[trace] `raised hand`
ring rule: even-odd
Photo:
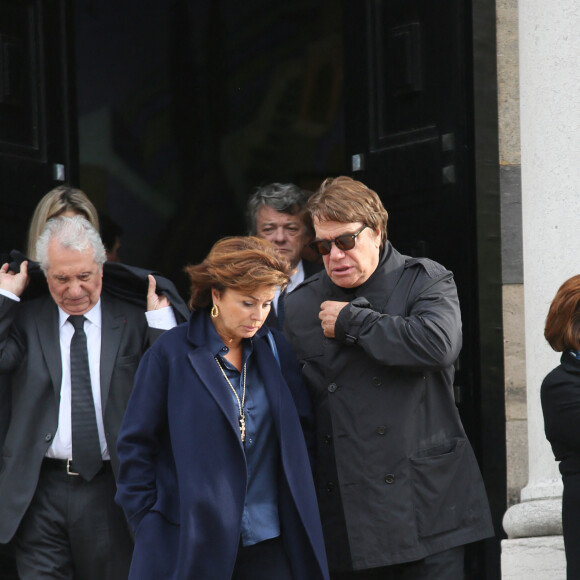
[[[29,281],[28,270],[28,261],[23,261],[20,266],[20,271],[17,273],[9,271],[9,263],[4,263],[0,269],[0,289],[2,289],[10,292],[17,296],[21,296],[27,286]]]
[[[147,296],[147,311],[157,310],[163,308],[167,307],[171,305],[169,300],[166,296],[162,294],[158,295],[156,292],[156,281],[153,275],[149,274],[148,277],[149,282]]]

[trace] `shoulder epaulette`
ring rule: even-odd
[[[440,276],[446,273],[447,269],[440,264],[434,261],[427,258],[408,258],[405,262],[405,268],[408,268],[416,266],[421,266],[425,271],[430,278],[435,278]]]

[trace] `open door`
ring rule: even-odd
[[[71,8],[73,3],[62,0],[0,0],[0,251],[4,252],[16,247],[23,249],[28,221],[36,203],[49,189],[62,182],[76,182],[77,172],[76,124],[71,24],[72,19]]]
[[[470,158],[470,96],[466,89],[470,48],[465,35],[466,17],[463,0],[368,0],[354,3],[345,2],[346,40],[345,44],[347,113],[347,140],[353,174],[380,194],[390,215],[389,237],[400,251],[416,255],[426,255],[441,262],[459,275],[466,271],[475,238],[470,220],[473,192],[469,190],[473,179]]]
[[[398,250],[407,255],[430,257],[454,271],[461,304],[463,327],[463,348],[458,362],[455,383],[456,402],[468,435],[478,457],[485,480],[487,466],[494,477],[486,480],[489,495],[497,494],[505,506],[504,481],[497,481],[496,466],[484,465],[484,404],[482,400],[482,351],[479,272],[478,267],[478,225],[475,171],[472,18],[471,0],[361,0],[357,2],[344,1],[346,130],[347,151],[353,177],[361,180],[380,195],[389,214],[388,236]],[[466,560],[466,577],[472,579],[495,578],[498,573],[499,539],[490,541],[493,546],[470,546]],[[490,454],[498,462],[503,461],[500,447]],[[504,410],[500,408],[497,415],[500,425]],[[503,390],[503,381],[495,387]]]

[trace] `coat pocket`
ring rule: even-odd
[[[140,360],[140,354],[136,353],[131,355],[122,356],[118,356],[115,362],[116,366],[128,365],[132,365],[137,366]]]
[[[419,452],[410,458],[412,482],[415,506],[415,514],[419,536],[424,537],[431,536],[452,530],[459,526],[465,514],[463,512],[468,503],[470,490],[466,484],[469,478],[466,474],[470,473],[470,466],[466,460],[467,456],[465,452],[467,444],[466,439],[456,438],[445,443]]]
[[[137,527],[135,534],[135,544],[129,578],[131,580],[150,580],[167,579],[176,577],[176,565],[178,557],[180,526],[170,522],[159,512],[151,510],[143,518]]]

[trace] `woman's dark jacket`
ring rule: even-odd
[[[562,522],[567,568],[567,579],[580,579],[580,552],[577,548],[580,544],[580,361],[569,352],[562,352],[561,364],[547,375],[541,386],[541,400],[546,436],[551,445],[556,460],[560,462],[559,466],[564,486],[562,500]]]
[[[325,272],[311,278],[289,295],[286,302],[286,333],[302,365],[302,372],[317,413],[317,489],[330,570],[365,569],[418,560],[432,554],[493,535],[488,503],[479,468],[459,417],[453,394],[454,363],[461,349],[461,324],[458,300],[452,273],[433,261],[402,256],[388,242],[375,272],[364,284],[351,290],[335,286]],[[327,299],[349,302],[338,316],[334,340],[324,337],[318,316],[321,303]]]
[[[546,437],[550,443],[556,460],[560,462],[560,471],[563,475],[580,474],[580,361],[568,352],[563,352],[561,358],[561,364],[548,374],[541,385],[541,400],[544,419]]]
[[[211,352],[205,345],[205,324],[212,324],[206,311],[196,311],[188,322],[164,333],[141,361],[118,441],[119,471],[117,501],[123,508],[135,532],[135,548],[130,577],[139,580],[179,579],[196,580],[230,580],[233,571],[240,540],[241,523],[246,493],[247,470],[237,417],[230,391]],[[263,327],[253,338],[253,359],[262,377],[266,390],[280,449],[280,462],[278,492],[281,534],[296,579],[314,580],[328,578],[322,533],[307,449],[301,423],[311,427],[311,408],[295,357],[284,336],[273,330],[281,365],[276,360]]]

